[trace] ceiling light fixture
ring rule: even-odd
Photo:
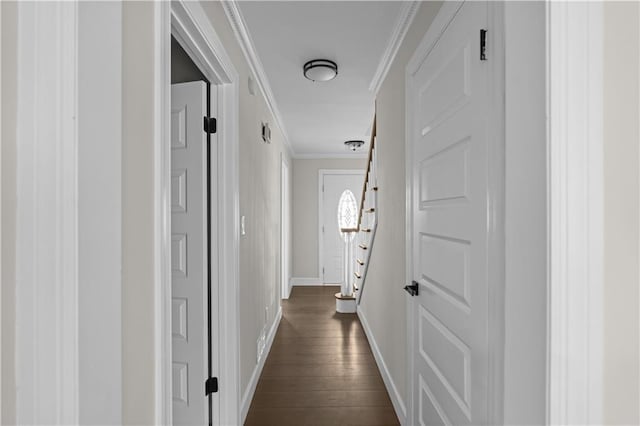
[[[322,59],[315,59],[304,64],[303,68],[304,76],[308,79],[315,82],[320,81],[328,81],[334,79],[338,73],[338,67],[336,63],[330,60]]]
[[[349,140],[343,143],[350,149],[350,150],[355,152],[355,151],[363,145],[364,145],[364,141],[360,140]]]

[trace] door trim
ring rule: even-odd
[[[239,163],[238,140],[239,118],[239,76],[222,43],[199,2],[177,1],[159,2],[154,5],[155,74],[154,91],[157,100],[154,111],[155,131],[154,169],[155,239],[154,263],[155,275],[155,349],[157,356],[155,370],[155,424],[172,424],[171,333],[171,183],[170,112],[170,47],[172,33],[211,83],[218,86],[217,110],[225,112],[218,119],[217,163],[211,169],[217,168],[217,192],[219,201],[216,211],[212,213],[212,224],[217,227],[218,242],[217,253],[219,292],[218,306],[220,382],[224,384],[219,393],[219,417],[214,417],[214,424],[240,424],[239,340]]]
[[[603,304],[603,180],[603,118],[602,114],[603,62],[603,6],[599,3],[552,3],[546,3],[547,75],[547,161],[548,201],[547,260],[548,267],[547,308],[547,424],[602,424]]]
[[[281,299],[288,299],[290,294],[291,288],[289,272],[290,259],[291,249],[290,251],[291,223],[291,196],[290,185],[291,181],[290,166],[286,159],[286,155],[281,152],[281,243],[280,258]]]
[[[487,8],[488,16],[487,53],[492,56],[488,62],[489,70],[489,103],[492,114],[489,118],[488,155],[490,162],[488,180],[488,207],[491,209],[488,240],[490,261],[488,267],[489,283],[488,311],[489,335],[487,419],[488,424],[501,424],[503,419],[504,369],[504,264],[504,174],[505,166],[504,79],[504,7],[501,2],[489,2]],[[413,120],[409,81],[434,47],[465,1],[452,1],[444,3],[406,66],[405,75],[405,128],[406,232],[406,250],[405,283],[412,282],[412,197],[413,191],[412,184],[411,153],[409,147],[411,140]],[[407,424],[416,424],[414,413],[415,367],[413,358],[414,344],[413,339],[409,337],[407,351]],[[414,299],[406,295],[407,336],[413,336],[415,331],[414,321],[416,310]]]
[[[324,285],[324,276],[322,272],[323,264],[324,260],[323,255],[323,236],[321,220],[323,209],[323,185],[324,177],[330,175],[362,175],[364,178],[365,171],[357,169],[319,169],[318,172],[318,220],[317,224],[318,230],[318,276],[322,285]]]

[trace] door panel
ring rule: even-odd
[[[344,242],[340,235],[337,217],[339,200],[343,192],[347,189],[352,191],[359,206],[364,180],[364,170],[360,173],[352,174],[327,174],[323,175],[323,184],[321,226],[324,226],[322,250],[323,250],[323,264],[320,268],[324,268],[323,282],[333,284],[341,284],[344,278],[343,269]]]
[[[208,375],[207,366],[207,338],[206,334],[207,300],[206,189],[206,135],[203,129],[203,118],[206,114],[206,86],[204,82],[193,82],[172,85],[171,143],[172,183],[171,193],[172,217],[172,336],[173,422],[177,425],[205,425],[208,421],[207,412],[208,404],[204,389],[205,380]]]
[[[487,130],[489,102],[487,65],[480,60],[479,32],[487,26],[487,2],[466,2],[461,7],[416,72],[409,77],[409,98],[412,123],[409,148],[412,161],[412,278],[419,283],[419,295],[414,298],[414,363],[415,369],[414,414],[419,424],[471,425],[487,423],[488,331],[488,230]]]

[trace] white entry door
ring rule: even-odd
[[[206,175],[206,136],[203,126],[203,119],[206,115],[206,84],[199,81],[172,85],[171,140],[172,253],[172,344],[173,422],[177,425],[203,425],[208,423],[208,401],[205,395],[205,381],[208,376],[207,362],[208,353],[206,328],[207,306]]]
[[[408,153],[412,175],[412,220],[411,231],[412,279],[419,284],[419,295],[412,298],[413,353],[414,377],[413,401],[415,425],[478,425],[488,423],[489,385],[488,305],[489,287],[489,262],[493,261],[491,249],[495,230],[490,226],[496,207],[491,201],[498,186],[490,183],[489,152],[490,83],[489,62],[481,59],[481,30],[487,29],[488,6],[486,2],[467,2],[462,4],[444,3],[440,18],[447,12],[449,23],[440,22],[445,31],[440,34],[431,30],[426,36],[432,47],[421,62],[418,58],[409,65],[407,93],[409,102],[410,126]]]
[[[341,284],[343,280],[343,265],[344,243],[340,235],[338,227],[338,202],[343,192],[347,189],[352,191],[357,201],[359,207],[364,181],[364,170],[352,170],[348,171],[324,171],[321,175],[321,213],[320,217],[321,247],[321,254],[320,271],[323,284]]]

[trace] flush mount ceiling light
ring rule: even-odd
[[[304,76],[308,79],[315,82],[320,81],[328,81],[334,79],[338,73],[338,68],[336,63],[330,60],[322,59],[315,59],[304,64],[303,68]]]
[[[355,152],[355,151],[363,145],[364,145],[364,141],[360,140],[349,140],[343,143],[350,149],[350,150]]]

